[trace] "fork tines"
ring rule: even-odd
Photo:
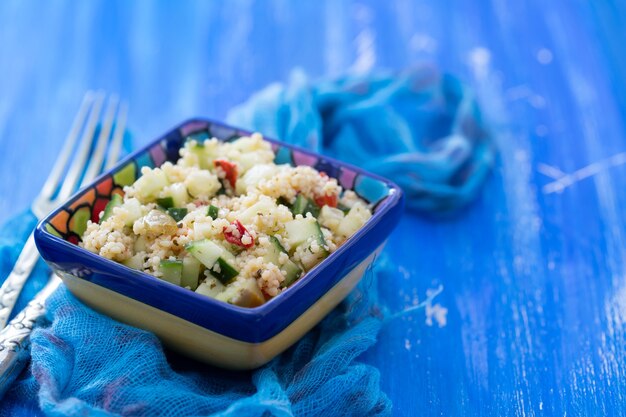
[[[46,182],[32,209],[38,217],[45,215],[48,210],[67,199],[77,188],[78,183],[82,187],[99,173],[112,167],[118,159],[124,134],[128,108],[126,102],[121,102],[117,95],[113,94],[107,99],[103,91],[88,91],[85,95],[62,149]],[[41,214],[37,212],[39,208],[43,209]]]

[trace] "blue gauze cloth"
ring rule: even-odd
[[[477,103],[467,89],[455,77],[439,73],[434,67],[420,67],[400,73],[352,76],[310,84],[303,72],[297,70],[292,73],[289,84],[273,84],[256,94],[247,102],[231,111],[226,119],[231,125],[258,131],[268,136],[290,143],[348,162],[392,180],[402,187],[406,195],[406,204],[409,209],[439,215],[454,211],[473,199],[491,168],[495,153],[492,139],[485,128]]]
[[[386,309],[377,299],[377,278],[397,275],[400,265],[392,265],[383,254],[348,298],[300,341],[270,363],[253,372],[230,372],[203,365],[163,349],[158,339],[152,334],[114,321],[84,306],[62,287],[49,300],[48,317],[50,324],[35,331],[32,336],[32,364],[0,404],[0,416],[33,415],[128,416],[265,416],[385,416],[391,414],[391,402],[380,389],[378,369],[358,361],[358,356],[375,343]],[[406,190],[410,208],[435,212],[449,211],[469,201],[487,172],[493,156],[493,148],[482,127],[475,103],[467,98],[467,91],[453,78],[423,68],[399,75],[357,76],[309,85],[301,72],[295,72],[287,86],[272,85],[229,114],[229,120],[235,124],[349,161],[392,178]],[[0,231],[0,281],[5,279],[36,220],[31,213],[25,213],[6,224]],[[48,271],[40,261],[18,303],[18,310],[45,284]]]

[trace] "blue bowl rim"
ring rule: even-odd
[[[164,140],[174,132],[180,132],[181,128],[194,123],[220,126],[232,130],[241,135],[249,135],[254,132],[230,126],[224,123],[201,117],[195,117],[186,120],[155,139],[150,141],[144,146],[128,155],[111,168],[80,189],[39,222],[35,231],[35,240],[39,248],[38,241],[47,240],[52,243],[60,245],[73,252],[77,252],[77,256],[84,257],[107,268],[114,273],[132,277],[159,287],[167,291],[171,291],[191,297],[198,302],[213,304],[218,308],[240,316],[246,321],[252,323],[259,323],[271,314],[279,304],[291,298],[301,295],[299,289],[322,273],[324,269],[343,253],[355,247],[362,238],[394,207],[398,204],[403,204],[404,195],[401,188],[390,180],[350,164],[325,155],[319,154],[300,147],[263,136],[264,140],[324,160],[333,165],[350,169],[357,173],[377,180],[387,185],[389,192],[385,200],[378,204],[375,212],[365,225],[328,257],[298,280],[285,291],[260,306],[251,308],[242,307],[226,303],[201,295],[189,290],[161,280],[147,273],[135,270],[91,252],[81,247],[52,234],[45,229],[45,224],[62,210],[82,196],[84,190],[93,186],[119,168],[138,156],[147,152],[156,144]],[[302,301],[309,300],[311,305],[325,294],[311,294],[316,298],[312,300],[308,297]],[[252,337],[251,340],[261,341],[271,338],[275,333],[258,338]]]

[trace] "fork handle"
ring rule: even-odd
[[[0,399],[1,399],[28,362],[30,357],[30,336],[34,327],[42,320],[46,312],[45,303],[48,298],[60,284],[61,280],[53,274],[50,281],[38,294],[0,333]]]
[[[13,269],[0,288],[0,328],[4,328],[22,290],[26,281],[35,265],[39,256],[34,240],[34,235],[31,233],[23,248]]]

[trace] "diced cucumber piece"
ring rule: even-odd
[[[209,271],[212,275],[218,278],[222,283],[227,284],[238,274],[238,270],[233,266],[235,262],[235,255],[223,246],[220,244],[218,244],[223,250],[215,265]]]
[[[285,270],[285,280],[281,284],[281,288],[285,288],[291,285],[300,278],[303,272],[301,268],[296,265],[293,261],[289,260],[284,265],[280,266],[281,270]]]
[[[193,290],[197,289],[201,268],[201,263],[195,257],[191,256],[186,256],[182,262],[183,266],[182,267],[181,286],[188,287]]]
[[[319,215],[320,211],[320,207],[311,200],[309,200],[309,204],[307,206],[305,210],[305,214],[310,212],[313,216],[317,218]]]
[[[259,201],[240,213],[237,218],[241,223],[245,224],[252,223],[256,215],[262,215],[267,216],[274,212],[277,206],[272,198],[266,197],[261,197]]]
[[[197,222],[197,221],[193,223],[193,225],[194,233],[197,238],[209,236],[211,236],[213,229],[212,224],[209,222]]]
[[[212,219],[216,219],[218,218],[219,208],[213,205],[209,205],[208,209],[207,210],[207,216],[211,217]]]
[[[113,213],[113,208],[118,207],[120,207],[123,203],[123,198],[118,194],[112,194],[111,199],[107,204],[105,208],[102,216],[99,223],[102,223],[110,217]]]
[[[362,227],[369,218],[371,218],[371,214],[367,208],[361,203],[357,202],[350,210],[348,213],[340,223],[337,229],[337,233],[347,238],[353,235],[356,231]]]
[[[209,167],[208,159],[205,152],[205,148],[204,144],[200,143],[195,143],[197,144],[192,144],[188,145],[187,149],[192,153],[196,155],[198,160],[198,164],[201,169],[208,169]]]
[[[276,260],[278,260],[278,256],[282,253],[287,253],[286,249],[284,248],[278,239],[274,236],[269,236],[269,240],[271,244],[270,248],[268,249],[268,253],[271,253],[269,261],[273,262]]]
[[[289,286],[299,279],[303,272],[301,268],[297,264],[291,260],[289,260],[284,264],[278,267],[285,272],[285,280],[281,284],[281,288],[285,288]]]
[[[246,193],[248,187],[253,187],[258,185],[263,180],[269,179],[278,172],[278,167],[273,164],[259,164],[251,167],[246,171],[244,175],[237,179],[236,186],[236,191],[240,194]],[[245,167],[245,163],[241,165]]]
[[[350,211],[350,207],[344,205],[340,203],[337,204],[337,209],[341,210],[344,214],[346,214]]]
[[[308,271],[315,266],[329,255],[329,251],[318,241],[312,241],[307,248],[300,252],[300,261],[303,267]]]
[[[285,223],[285,229],[287,233],[287,238],[293,251],[296,247],[313,238],[321,242],[325,242],[319,224],[315,218],[308,217],[301,219],[296,219]]]
[[[161,190],[169,184],[165,173],[160,168],[156,168],[146,172],[135,182],[134,186],[136,191],[136,195],[139,200],[145,203],[145,202],[154,201]]]
[[[186,250],[194,257],[210,270],[224,251],[222,247],[211,241],[207,239],[203,239],[203,240],[192,242],[186,246]]]
[[[339,209],[326,205],[321,208],[319,217],[318,218],[319,223],[323,226],[334,232],[337,230],[340,223],[344,218],[344,212]]]
[[[306,213],[310,212],[314,217],[318,216],[320,212],[320,208],[312,201],[301,194],[298,194],[294,203],[291,208],[291,210],[294,216],[300,214],[304,216]]]
[[[234,255],[219,245],[207,239],[190,243],[186,248],[189,253],[206,266],[210,273],[225,284],[231,281],[238,273],[237,269],[231,264],[234,263]]]
[[[216,298],[219,294],[223,292],[225,289],[224,285],[215,278],[210,277],[200,284],[195,291],[196,293],[204,295],[212,298]]]
[[[162,260],[160,263],[159,268],[162,274],[161,278],[164,280],[176,285],[180,286],[181,284],[182,271],[183,267],[183,262],[178,260]]]
[[[186,176],[184,183],[190,195],[194,197],[206,196],[211,197],[222,187],[221,183],[218,179],[217,176],[206,170],[196,170],[198,171],[193,171]]]
[[[174,207],[174,201],[172,197],[166,197],[162,198],[157,198],[156,202],[157,202],[158,205],[164,209],[168,209]]]
[[[125,225],[132,227],[135,221],[142,217],[143,215],[142,205],[138,199],[134,198],[129,198],[123,203],[122,207],[126,212],[126,218]]]
[[[187,214],[189,209],[185,208],[169,208],[168,207],[167,212],[176,222],[180,222]]]
[[[295,215],[300,214],[304,215],[304,212],[308,203],[308,199],[301,194],[298,194],[291,208],[292,213]]]
[[[223,251],[220,257],[229,262],[230,263],[234,263],[235,261],[235,255],[228,249],[223,245],[219,243],[218,242],[218,246],[222,247]],[[226,242],[223,243],[227,244]],[[228,245],[231,246],[232,248],[232,245]]]
[[[173,207],[181,207],[185,206],[188,202],[190,197],[188,193],[187,188],[184,183],[173,183],[169,188],[169,194],[173,200]]]
[[[295,219],[285,224],[289,242],[292,246],[292,250],[297,250],[300,256],[300,262],[304,268],[308,271],[323,259],[327,257],[329,253],[327,249],[325,240],[319,224],[314,218]],[[307,245],[300,248],[298,248],[302,245]]]
[[[281,265],[279,260],[281,252],[287,254],[287,252],[276,237],[270,236],[269,240],[271,244],[269,248],[267,248],[267,252],[264,258],[267,262],[270,262],[286,272],[285,279],[281,285],[281,287],[286,287],[290,285],[298,279],[302,273],[301,268],[296,265],[290,258],[285,263]]]
[[[142,254],[135,254],[135,255],[128,259],[122,262],[122,264],[130,268],[137,270],[143,270],[144,259],[144,255]]]
[[[228,284],[232,279],[238,275],[238,271],[227,261],[224,258],[220,257],[217,262],[209,272],[224,284]]]
[[[204,144],[205,139],[208,139],[208,136],[200,138],[197,138],[195,143],[187,143],[185,146],[188,151],[197,156],[198,161],[200,169],[213,169],[212,162],[217,156],[216,154],[217,144],[216,142],[207,142],[208,146]]]

